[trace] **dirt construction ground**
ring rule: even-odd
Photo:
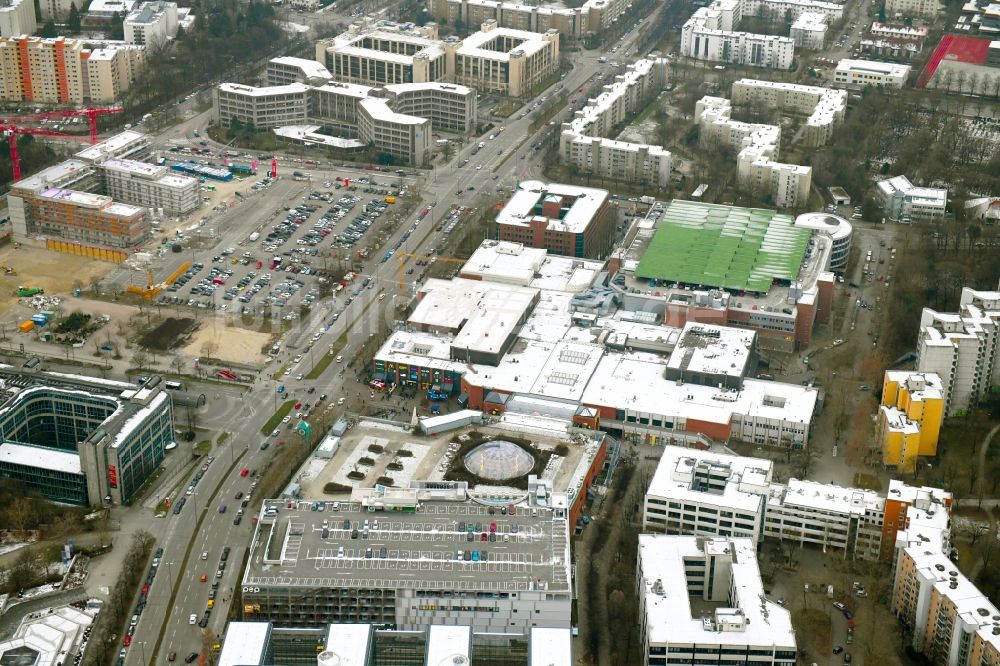
[[[181,350],[183,354],[190,357],[199,357],[205,355],[206,341],[212,344],[210,357],[222,360],[247,364],[261,364],[265,358],[262,352],[263,347],[270,342],[271,335],[236,327],[231,327],[208,320],[203,323],[188,345]]]
[[[0,312],[6,315],[17,300],[15,292],[19,285],[44,288],[46,295],[67,296],[75,287],[88,288],[93,280],[102,278],[115,268],[114,264],[83,257],[52,251],[23,244],[16,250],[11,243],[0,248],[0,266],[7,266],[17,271],[17,275],[2,275],[0,282]]]

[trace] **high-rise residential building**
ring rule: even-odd
[[[940,313],[925,307],[922,312],[917,344],[917,371],[934,374],[940,377],[945,404],[944,410],[945,416],[956,416],[964,413],[979,402],[993,386],[1000,384],[1000,359],[998,359],[1000,311],[1000,291],[979,291],[967,287],[962,289],[958,313]]]
[[[34,5],[30,0],[0,0],[0,37],[10,38],[33,34],[37,29],[37,24]]]
[[[144,46],[159,47],[175,37],[179,24],[177,3],[164,0],[156,0],[149,2],[144,2],[126,16],[123,24],[125,41],[131,44]]]
[[[637,571],[640,635],[644,666],[651,666],[749,663],[764,666],[793,666],[799,656],[789,611],[766,597],[753,541],[747,538],[729,537],[705,538],[641,534],[639,540]],[[697,602],[701,610],[696,612],[692,606]]]
[[[936,456],[938,439],[944,413],[944,401],[941,379],[937,374],[916,372],[887,371],[885,375],[876,431],[876,437],[882,452],[883,464],[894,467],[900,472],[913,472],[918,456]]]
[[[100,48],[88,49],[82,41],[63,37],[49,38],[19,36],[11,38],[0,38],[0,100],[18,102],[23,101],[50,104],[81,104],[85,102],[108,103],[115,101],[131,86],[144,62],[144,49],[130,45],[104,45]]]

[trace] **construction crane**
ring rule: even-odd
[[[22,174],[17,144],[17,135],[24,135],[42,136],[60,140],[97,143],[98,139],[97,124],[97,116],[120,112],[124,109],[118,107],[110,108],[92,108],[60,110],[4,119],[0,119],[0,131],[8,139],[14,182],[20,181]],[[31,126],[32,123],[39,123],[46,120],[79,116],[87,116],[89,123],[89,137],[51,130],[44,128]]]

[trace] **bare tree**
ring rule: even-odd
[[[177,373],[181,373],[185,367],[186,363],[185,359],[179,355],[176,354],[171,357],[170,363],[170,367]]]

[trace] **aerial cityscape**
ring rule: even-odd
[[[0,0],[0,666],[876,666],[1000,666],[1000,468],[1000,3],[975,0]]]

